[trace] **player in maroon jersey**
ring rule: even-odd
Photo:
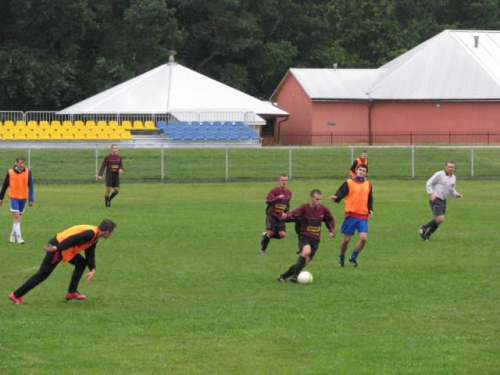
[[[118,153],[118,148],[116,144],[111,145],[111,153],[107,155],[104,159],[98,174],[98,178],[100,181],[104,178],[102,176],[106,170],[106,184],[105,203],[105,207],[111,207],[111,200],[119,193],[120,189],[120,175],[123,171],[123,167],[122,158]],[[113,193],[110,195],[111,190],[113,187]]]
[[[287,215],[288,219],[294,219],[300,224],[299,235],[299,240],[300,254],[297,262],[286,271],[278,276],[277,280],[280,282],[286,282],[289,277],[292,281],[296,281],[297,276],[301,271],[313,258],[318,249],[321,235],[321,226],[323,221],[329,231],[329,238],[335,237],[335,223],[333,215],[327,207],[321,204],[322,198],[322,192],[316,188],[310,192],[310,203],[304,204]]]
[[[268,194],[266,198],[266,202],[267,206],[266,211],[266,231],[262,235],[260,254],[265,254],[268,244],[272,238],[281,239],[286,237],[286,227],[285,220],[290,208],[290,201],[293,193],[287,188],[288,178],[286,174],[279,175],[279,186],[272,189]]]

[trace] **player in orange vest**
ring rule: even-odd
[[[16,164],[13,168],[9,169],[4,180],[2,188],[0,192],[0,205],[2,205],[6,191],[9,189],[10,209],[13,215],[13,225],[9,241],[13,243],[17,241],[20,244],[24,244],[24,239],[22,238],[20,220],[21,216],[25,209],[26,201],[28,199],[28,206],[31,207],[34,203],[34,191],[32,175],[30,170],[25,165],[25,159],[19,156],[16,160]]]
[[[341,232],[344,236],[341,243],[340,252],[339,266],[344,268],[345,256],[349,242],[357,229],[359,234],[359,240],[349,258],[349,262],[356,267],[358,266],[357,257],[364,247],[366,243],[368,234],[368,219],[374,215],[373,206],[372,185],[365,177],[369,168],[364,164],[357,166],[356,173],[356,177],[352,179],[348,179],[342,184],[334,195],[329,198],[333,202],[339,202],[345,198],[345,210],[344,221],[341,227]]]
[[[350,170],[350,176],[351,178],[355,178],[357,176],[356,171],[357,167],[360,165],[364,165],[368,167],[368,159],[367,161],[368,154],[366,150],[363,150],[361,153],[360,157],[355,159],[352,164]]]
[[[78,292],[78,284],[87,266],[90,271],[87,276],[87,285],[92,280],[96,273],[95,256],[96,245],[100,238],[109,238],[116,228],[116,224],[108,218],[101,222],[99,226],[85,225],[80,225],[69,228],[58,233],[51,239],[45,247],[46,254],[38,271],[16,290],[9,294],[9,298],[14,304],[19,305],[23,302],[22,297],[32,289],[49,277],[52,272],[61,261],[73,264],[75,268],[73,272],[66,297],[66,300],[85,300],[86,296]],[[85,252],[85,258],[79,253]]]

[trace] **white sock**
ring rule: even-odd
[[[16,236],[21,237],[21,230],[20,223],[14,223],[13,226],[13,230]]]

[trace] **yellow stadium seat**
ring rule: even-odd
[[[85,140],[86,138],[84,132],[79,130],[75,130],[74,134],[72,135],[74,135],[74,139],[77,140]]]
[[[98,139],[97,132],[94,130],[86,129],[85,133],[85,138],[88,140],[96,140]]]
[[[13,138],[17,140],[26,140],[27,138],[27,134],[25,130],[20,129],[16,129],[12,134],[13,134]]]
[[[31,121],[28,121],[27,126],[30,130],[38,128],[38,122],[33,120],[29,120]]]
[[[83,122],[78,120],[74,122],[74,128],[77,130],[83,130],[85,126]]]
[[[121,139],[127,140],[131,140],[132,138],[131,132],[129,130],[125,130],[123,131],[122,131],[121,135]]]
[[[8,130],[3,133],[3,139],[6,140],[14,140],[14,135],[12,131],[8,131]]]
[[[118,128],[119,126],[118,122],[114,120],[113,120],[109,122],[108,127],[113,128]]]
[[[4,122],[3,127],[6,128],[11,128],[11,130],[14,126],[14,122],[9,120],[5,121]]]
[[[41,140],[50,140],[51,138],[50,134],[50,130],[48,129],[40,129],[39,135],[38,139]]]
[[[144,129],[144,125],[142,121],[138,120],[137,120],[133,122],[133,129],[136,130],[142,130]]]
[[[101,120],[97,122],[97,128],[100,129],[106,129],[108,127],[108,123],[105,121]]]
[[[144,124],[144,128],[148,130],[156,130],[156,128],[153,121],[146,121]]]
[[[12,129],[12,131],[14,139],[19,140],[23,140],[27,138],[27,127],[25,121],[19,120],[17,121],[16,121],[15,125]]]
[[[95,121],[91,120],[87,120],[89,121],[86,121],[85,126],[87,129],[90,128],[95,128],[96,126],[96,125]]]
[[[131,130],[132,129],[132,125],[130,121],[123,121],[121,125],[123,129],[127,130]]]
[[[48,130],[50,126],[50,125],[48,121],[43,120],[39,122],[39,129],[43,131]]]
[[[28,140],[38,140],[39,138],[38,131],[30,128],[27,133],[26,138]]]

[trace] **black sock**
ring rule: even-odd
[[[428,224],[423,225],[424,229],[426,229],[434,226],[438,224],[437,223],[435,219],[432,219],[432,220],[427,223]]]
[[[118,193],[119,192],[114,192],[110,195],[109,200],[111,201]]]
[[[430,226],[429,230],[427,231],[426,232],[426,237],[430,237],[438,228],[440,226],[437,224]]]
[[[281,276],[285,278],[285,279],[291,276],[297,276],[300,272],[305,266],[306,264],[306,260],[304,257],[300,256],[299,257],[296,263],[296,264],[293,265]]]
[[[267,237],[267,235],[264,235],[262,240],[261,243],[262,248],[261,249],[265,251],[266,250],[269,243],[271,239],[272,238]]]

